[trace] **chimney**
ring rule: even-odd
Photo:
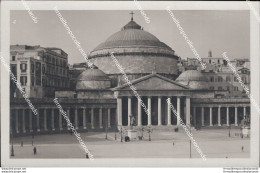
[[[213,51],[209,50],[208,55],[208,57],[212,57],[212,52]]]

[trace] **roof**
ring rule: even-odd
[[[156,37],[150,33],[146,31],[143,30],[142,27],[135,22],[131,21],[123,27],[121,31],[117,32],[111,36],[104,42],[97,46],[94,50],[94,51],[104,49],[110,48],[127,47],[158,47],[165,48],[169,50],[173,50],[168,46],[162,42]]]

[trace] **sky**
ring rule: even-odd
[[[208,56],[208,51],[211,50],[213,57],[222,57],[222,52],[227,52],[227,56],[231,59],[236,58],[250,58],[250,16],[248,11],[228,11],[184,10],[178,11],[174,10],[173,13],[180,23],[184,31],[192,42],[199,55],[203,58]],[[11,45],[19,44],[22,45],[39,45],[43,47],[57,47],[62,49],[68,54],[69,64],[84,62],[83,57],[76,46],[63,25],[54,11],[33,11],[33,15],[37,17],[38,23],[34,23],[27,11],[11,11],[10,30]],[[60,12],[67,22],[72,32],[80,43],[84,51],[88,53],[113,34],[121,30],[122,27],[129,22],[131,18],[130,11],[94,10],[82,11],[64,11],[60,10]],[[176,25],[167,11],[159,10],[146,10],[146,16],[150,19],[150,23],[146,23],[144,18],[139,11],[134,11],[134,21],[141,25],[144,29],[157,37],[160,41],[165,43],[173,49],[182,59],[191,58],[195,58],[195,56],[183,37],[180,33]]]

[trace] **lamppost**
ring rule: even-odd
[[[107,140],[108,126],[107,128],[108,124],[108,119],[107,114],[105,115],[106,121],[105,120],[106,125],[105,123],[106,127],[105,125],[106,129],[105,128],[106,131],[106,135],[105,139]]]
[[[152,131],[150,125],[148,130],[149,136],[149,141],[151,141],[151,139],[150,135]]]
[[[12,143],[11,152],[11,156],[14,156],[14,152],[13,143],[13,132],[11,133],[12,135]],[[12,132],[13,130],[13,122],[12,124]]]
[[[190,145],[190,158],[192,158],[191,151],[191,137],[190,139],[190,143],[189,141]],[[188,125],[189,129],[189,133],[191,134],[191,124]]]
[[[228,129],[229,127],[229,138],[231,135],[230,136],[231,126],[230,123]]]
[[[121,138],[121,142],[123,142],[122,132],[123,134],[122,126],[120,130]]]

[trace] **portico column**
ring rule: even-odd
[[[83,108],[83,129],[86,129],[86,108]]]
[[[131,122],[130,115],[132,115],[132,108],[131,97],[128,97],[128,126],[130,126]]]
[[[52,118],[51,116],[52,123],[51,121],[52,125],[51,123],[53,132],[55,130],[54,121],[54,113],[55,109],[51,109],[52,116],[51,114]]]
[[[39,115],[40,111],[39,111],[36,116],[36,121],[37,129],[38,133],[40,131],[39,122]]]
[[[244,114],[243,117],[246,115],[246,106],[244,106],[243,111]]]
[[[212,107],[210,107],[210,126],[213,126],[212,121]]]
[[[67,117],[70,121],[70,108],[67,108],[67,114],[66,112],[67,116]],[[70,129],[69,125],[67,129],[70,130]]]
[[[91,128],[94,129],[94,108],[91,108]]]
[[[193,121],[195,127],[196,125],[196,107],[193,107]]]
[[[162,125],[161,124],[161,97],[158,97],[158,126]]]
[[[181,113],[180,108],[180,98],[178,95],[177,100],[177,125],[180,125],[180,116],[181,118],[180,111]]]
[[[22,125],[23,133],[26,133],[25,124],[25,109],[22,109]]]
[[[226,114],[226,123],[228,127],[229,125],[229,107],[226,107],[226,111],[227,109]]]
[[[237,106],[235,106],[235,126],[238,126],[237,121]]]
[[[190,97],[186,97],[186,125],[190,125]]]
[[[75,127],[77,131],[78,129],[78,108],[76,106],[75,111],[75,117],[74,119],[75,123]]]
[[[100,108],[99,111],[99,122],[100,128],[104,128],[103,127],[102,121],[103,123],[102,118],[102,108]]]
[[[168,120],[167,121],[167,125],[171,125],[171,99],[169,96],[168,100],[167,104],[168,102],[167,109],[167,116]]]
[[[107,123],[108,127],[109,129],[111,127],[110,123],[111,125],[110,120],[111,122],[110,117],[110,108],[108,108],[108,118],[107,116],[108,123],[107,121],[108,125]]]
[[[30,132],[33,132],[32,125],[32,112],[33,111],[29,110],[29,128]]]
[[[62,116],[60,110],[59,113],[59,126],[60,130],[63,130],[62,125]]]
[[[44,131],[47,131],[47,111],[48,110],[44,109]]]
[[[202,126],[204,126],[204,107],[201,107],[202,117],[201,115],[202,120],[201,118]]]
[[[141,103],[141,99],[142,98],[138,99],[138,126],[142,126],[142,116]]]
[[[118,126],[122,126],[122,98],[117,98],[117,112],[118,116],[117,121],[118,119]]]
[[[148,97],[148,126],[151,126],[151,97]]]
[[[221,126],[221,106],[219,106],[218,109],[218,126]]]
[[[15,116],[16,120],[15,121],[16,129],[16,133],[19,133],[19,121],[18,123],[19,119],[19,116],[18,118],[19,114],[19,110],[18,108],[15,112]]]

